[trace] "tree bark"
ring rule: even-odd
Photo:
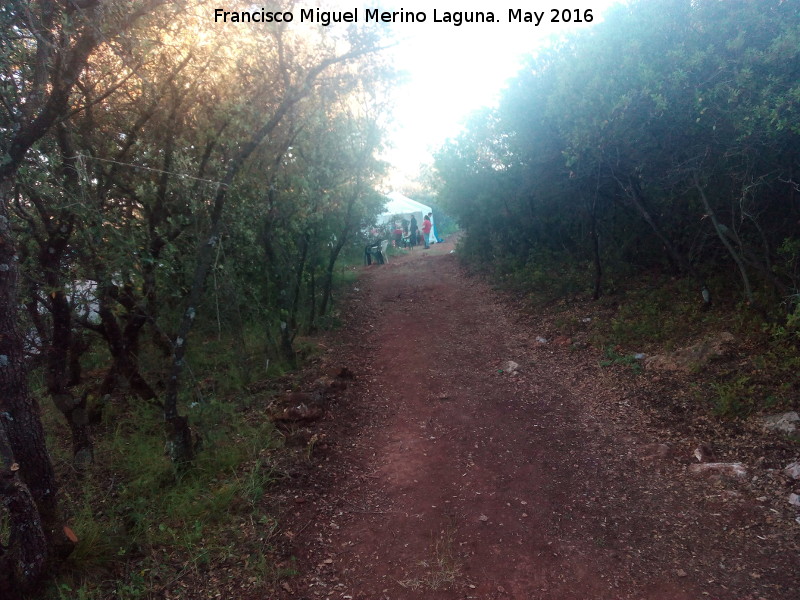
[[[638,183],[629,178],[629,188],[625,189],[635,208],[650,227],[666,249],[672,263],[679,271],[687,274],[697,282],[701,290],[701,295],[704,305],[707,307],[711,305],[711,299],[709,290],[703,278],[691,264],[674,246],[662,231],[660,227],[647,209],[645,205],[641,190]]]
[[[15,584],[26,589],[35,584],[53,553],[62,550],[63,535],[57,500],[57,487],[54,473],[46,448],[38,403],[29,393],[25,366],[23,341],[17,326],[17,311],[18,261],[10,224],[8,208],[11,181],[0,182],[0,430],[0,460],[0,494],[9,512],[13,535],[8,548],[2,551],[7,566],[11,567]],[[20,575],[16,569],[19,564],[25,565]]]
[[[722,229],[715,213],[700,182],[699,175],[695,171],[694,176],[695,186],[699,193],[705,209],[711,220],[716,233],[724,246],[738,267],[745,290],[745,294],[748,302],[752,305],[754,304],[754,298],[751,286],[744,262],[725,235]]]
[[[600,299],[602,288],[602,278],[603,274],[600,250],[600,246],[597,219],[597,210],[598,194],[595,193],[591,206],[590,212],[591,224],[590,223],[593,257],[595,270],[594,279],[593,299],[596,300]]]
[[[90,56],[104,36],[99,14],[90,13],[92,2],[72,6],[68,9],[53,0],[25,4],[26,18],[10,24],[19,28],[18,36],[23,42],[12,42],[21,48],[27,35],[36,40],[34,72],[29,82],[20,82],[25,89],[26,104],[10,112],[17,120],[4,126],[8,137],[0,164],[0,462],[0,495],[6,507],[11,531],[8,548],[0,548],[0,595],[5,598],[33,589],[50,561],[68,554],[73,547],[64,534],[58,506],[55,474],[47,452],[38,403],[29,393],[24,358],[24,344],[17,326],[19,261],[9,213],[11,192],[18,170],[30,148],[69,112],[70,96],[77,80],[84,71]],[[126,29],[164,0],[146,0],[131,10],[120,29]],[[10,14],[19,15],[23,10],[20,4]],[[57,36],[54,32],[57,23],[62,29]],[[86,6],[87,14],[77,18]]]
[[[147,320],[146,316],[140,307],[124,288],[121,292],[114,284],[107,282],[102,284],[98,311],[102,325],[102,332],[112,356],[113,362],[100,387],[100,395],[109,394],[117,388],[120,381],[124,382],[140,399],[149,400],[157,396],[140,372],[138,359],[139,347],[139,335]],[[114,302],[119,302],[127,310],[125,326],[121,327],[111,307]]]
[[[35,588],[46,566],[49,549],[36,504],[28,487],[19,477],[19,466],[12,451],[5,427],[6,418],[0,416],[0,496],[8,513],[8,547],[0,546],[0,597],[11,600],[31,591]]]
[[[182,373],[184,368],[188,336],[192,328],[205,288],[207,277],[213,261],[214,253],[222,232],[222,219],[230,188],[246,162],[267,136],[275,130],[293,106],[311,92],[312,86],[321,73],[333,65],[364,54],[364,49],[326,59],[309,70],[297,86],[287,90],[284,97],[271,116],[241,147],[239,151],[230,162],[222,180],[217,186],[212,209],[208,238],[198,247],[194,273],[185,308],[176,335],[169,378],[167,382],[164,405],[164,415],[169,453],[174,463],[180,466],[189,463],[194,456],[188,419],[178,414],[178,395]]]
[[[47,365],[46,382],[48,393],[69,424],[72,436],[74,466],[80,470],[85,469],[93,462],[93,447],[86,410],[86,396],[75,397],[71,388],[75,358],[74,354],[78,348],[74,340],[72,308],[66,292],[62,265],[67,251],[74,227],[75,216],[67,210],[49,210],[46,200],[38,198],[36,204],[45,231],[39,251],[39,264],[43,272],[45,285],[50,295],[50,311],[52,318],[52,332],[46,350]],[[69,133],[64,125],[56,126],[62,162],[61,174],[68,197],[77,198],[79,194],[79,186],[75,153]]]
[[[600,245],[597,214],[598,212],[598,204],[600,197],[600,169],[598,168],[596,175],[595,189],[593,190],[591,201],[589,204],[590,234],[594,266],[594,271],[593,300],[598,300],[602,292],[602,280],[603,274],[602,261],[600,251]]]
[[[330,303],[332,298],[333,276],[336,263],[339,255],[352,231],[354,224],[351,222],[355,204],[361,192],[359,180],[356,184],[355,189],[349,199],[343,227],[338,237],[337,242],[331,249],[323,283],[322,297],[320,305],[319,314],[326,315]]]
[[[308,332],[313,335],[317,330],[316,317],[316,285],[315,268],[311,268],[309,272],[308,293],[309,303],[308,328]]]

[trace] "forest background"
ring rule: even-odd
[[[382,210],[382,149],[394,77],[376,29],[209,26],[203,2],[42,0],[5,3],[0,10],[0,490],[0,595],[43,594],[52,597],[141,597],[192,568],[237,557],[257,579],[279,578],[281,570],[264,552],[243,548],[230,530],[232,515],[252,514],[266,532],[279,527],[273,515],[255,510],[280,473],[264,455],[284,442],[268,419],[253,417],[266,385],[315,351],[307,336],[336,322],[333,293],[363,253],[364,233]],[[462,135],[441,148],[420,199],[443,207],[463,227],[462,259],[533,303],[605,302],[614,315],[596,328],[594,341],[614,361],[627,361],[626,351],[675,345],[722,324],[749,336],[759,368],[751,374],[721,373],[708,409],[730,419],[771,407],[797,408],[800,257],[798,171],[800,155],[800,7],[796,1],[655,0],[619,6],[603,23],[555,43],[531,58],[495,107],[475,115]]]
[[[770,407],[798,407],[798,279],[800,266],[798,158],[800,94],[800,5],[796,2],[686,2],[665,0],[616,6],[599,25],[573,35],[534,56],[503,93],[499,106],[475,114],[459,137],[446,143],[436,156],[438,199],[466,232],[460,252],[466,262],[539,307],[559,307],[565,334],[580,328],[570,309],[590,297],[607,318],[592,325],[592,340],[612,363],[635,364],[634,355],[655,353],[690,344],[709,332],[732,331],[748,340],[757,368],[751,372],[726,373],[713,383],[709,406],[719,415],[739,418]]]

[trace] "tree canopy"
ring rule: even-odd
[[[75,467],[83,470],[93,459],[90,400],[123,390],[162,407],[169,449],[176,466],[190,464],[195,446],[183,409],[182,383],[191,329],[197,322],[209,331],[258,326],[264,358],[293,364],[297,332],[313,330],[330,309],[335,264],[379,211],[382,197],[374,190],[383,166],[377,158],[386,108],[384,89],[391,77],[375,33],[357,27],[299,28],[281,22],[214,24],[211,10],[203,1],[44,1],[5,3],[0,10],[0,388],[0,473],[10,531],[8,547],[0,546],[0,594],[7,598],[34,588],[48,566],[69,552],[71,541],[61,526],[55,478],[46,452],[37,403],[26,382],[27,367],[42,363],[47,393],[70,424]],[[82,356],[101,343],[111,360],[103,382],[96,390],[82,378]],[[163,368],[146,371],[140,362],[144,343],[160,349]]]
[[[741,298],[751,305],[770,310],[796,304],[800,274],[798,270],[798,116],[800,93],[800,15],[794,2],[656,0],[620,4],[598,25],[558,42],[533,56],[504,92],[499,107],[475,115],[464,134],[440,150],[436,162],[442,199],[467,232],[465,247],[478,261],[546,270],[556,264],[582,280],[578,289],[590,289],[597,298],[605,285],[653,269],[690,277],[707,303],[711,293]]]

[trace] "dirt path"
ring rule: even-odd
[[[419,249],[386,265],[367,268],[352,295],[352,311],[340,336],[345,340],[326,357],[330,367],[348,366],[357,376],[322,424],[315,475],[297,489],[285,537],[299,575],[282,582],[281,597],[371,600],[457,599],[688,599],[774,600],[800,597],[800,561],[783,544],[777,553],[778,535],[767,511],[740,483],[699,481],[686,475],[687,460],[635,431],[636,410],[627,406],[626,390],[599,367],[590,352],[572,352],[554,342],[540,343],[537,322],[516,315],[483,283],[463,276],[448,243],[426,251]],[[520,365],[514,374],[505,365],[510,359]]]

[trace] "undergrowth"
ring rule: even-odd
[[[762,325],[760,333],[751,333],[752,346],[750,354],[746,360],[735,368],[722,371],[710,385],[709,403],[715,415],[725,418],[745,418],[755,413],[800,408],[800,355],[797,350],[800,339],[800,323],[796,311],[784,322]]]
[[[715,280],[709,282],[715,302],[710,308],[703,304],[697,284],[691,280],[656,274],[633,279],[629,276],[615,280],[611,274],[606,277],[603,296],[591,301],[591,265],[577,263],[563,264],[545,255],[523,261],[513,258],[495,259],[490,275],[500,288],[524,300],[534,310],[544,309],[558,314],[554,322],[559,335],[584,339],[589,345],[602,350],[601,367],[628,369],[637,374],[644,372],[642,357],[672,352],[722,332],[734,334],[737,350],[729,359],[695,371],[697,407],[723,419],[744,418],[759,413],[800,407],[800,307],[789,314],[772,314],[766,320],[763,314],[735,299],[739,294]],[[473,249],[466,261],[472,265],[478,258]]]
[[[639,359],[637,359],[636,355],[625,355],[621,354],[612,346],[607,346],[604,351],[605,359],[600,362],[601,366],[608,367],[608,366],[617,365],[630,368],[634,373],[639,374],[642,372],[642,367]]]
[[[274,543],[280,523],[270,509],[269,492],[284,475],[284,438],[267,418],[265,407],[271,400],[269,389],[284,389],[270,381],[285,376],[289,368],[285,361],[270,355],[263,326],[217,328],[213,323],[198,327],[188,353],[185,381],[180,399],[180,412],[189,418],[198,452],[190,468],[177,471],[166,454],[162,408],[157,400],[148,402],[119,393],[100,402],[90,394],[90,401],[102,406],[102,420],[93,427],[95,463],[82,474],[72,468],[69,430],[57,410],[46,399],[42,403],[48,443],[59,477],[62,510],[79,541],[62,569],[39,598],[99,600],[153,598],[176,593],[184,580],[202,578],[211,564],[217,572],[247,575],[247,586],[268,588],[293,570],[285,563],[275,564]],[[142,349],[142,368],[147,378],[157,384],[165,375],[165,358],[152,347]],[[321,350],[313,337],[295,339],[299,366],[318,356]],[[103,349],[87,356],[87,364],[97,367],[86,383],[88,391],[102,379]],[[355,275],[346,270],[337,276],[338,290],[353,283]],[[41,375],[31,374],[35,393],[44,398]],[[240,582],[226,582],[237,590]],[[216,582],[225,590],[226,581]]]
[[[139,598],[160,589],[189,570],[201,569],[203,565],[247,558],[250,542],[241,529],[242,521],[256,522],[267,531],[275,526],[274,518],[261,512],[261,501],[272,483],[282,475],[272,466],[271,452],[282,443],[268,420],[254,419],[235,402],[212,398],[201,406],[196,403],[188,412],[203,447],[191,468],[178,473],[165,455],[161,411],[151,405],[114,403],[107,407],[104,417],[104,433],[95,439],[96,462],[88,473],[64,487],[64,498],[71,525],[79,540],[55,589],[61,598]],[[261,577],[269,577],[268,565],[260,566]]]

